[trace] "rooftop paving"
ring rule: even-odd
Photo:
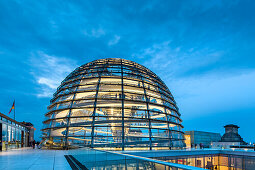
[[[20,149],[16,149],[5,151],[0,152],[0,169],[17,170],[17,169],[22,170],[49,170],[53,169],[54,170],[71,170],[71,168],[64,156],[65,155],[67,151],[61,150],[45,150],[26,148],[22,148]]]

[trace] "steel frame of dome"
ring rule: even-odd
[[[99,59],[81,66],[76,69],[64,79],[53,96],[44,122],[43,135],[43,139],[52,145],[58,146],[62,148],[78,145],[95,148],[122,148],[123,151],[125,148],[132,149],[152,149],[157,148],[166,149],[182,148],[184,145],[184,139],[179,111],[172,95],[167,87],[161,79],[155,74],[144,66],[128,60],[117,58],[110,58],[106,59]]]

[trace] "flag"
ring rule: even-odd
[[[8,114],[10,114],[13,109],[15,109],[15,100],[14,100],[13,104]]]

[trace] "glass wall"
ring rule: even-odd
[[[45,125],[43,130],[44,138],[48,143],[57,147],[70,147],[78,145],[101,148],[142,149],[175,149],[184,147],[184,139],[179,111],[171,93],[162,80],[149,69],[134,62],[122,59],[102,59],[81,66],[74,71],[62,82],[54,96],[48,109],[49,111],[46,115]]]
[[[255,157],[253,156],[237,155],[237,153],[236,153],[232,155],[230,154],[221,154],[201,155],[193,155],[185,156],[165,157],[158,157],[153,159],[155,159],[162,160],[168,162],[175,163],[192,166],[208,169],[219,170],[254,170],[255,168]]]
[[[15,123],[11,121],[6,119],[6,118],[0,116],[0,122],[2,125],[2,150],[6,150],[8,149],[21,147],[25,146],[26,141],[25,141],[27,137],[28,133],[28,129],[25,128],[25,127]]]

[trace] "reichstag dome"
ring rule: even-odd
[[[79,147],[105,148],[118,150],[130,150],[173,149],[179,149],[184,147],[184,138],[179,111],[175,101],[169,89],[157,75],[144,66],[128,60],[117,58],[109,58],[107,59],[99,59],[83,65],[77,68],[64,79],[54,94],[45,117],[43,132],[44,146],[49,147],[61,148],[65,149]]]

